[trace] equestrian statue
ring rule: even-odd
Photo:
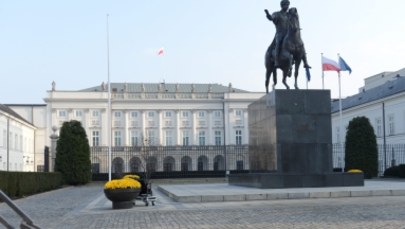
[[[299,67],[302,60],[304,63],[304,67],[306,70],[307,78],[310,79],[309,70],[311,68],[308,64],[304,45],[300,33],[301,28],[300,27],[298,13],[296,8],[289,8],[290,3],[289,0],[283,0],[280,2],[281,10],[270,15],[267,9],[265,11],[267,19],[273,22],[276,28],[276,33],[272,43],[267,50],[265,56],[266,78],[265,85],[267,94],[269,91],[268,87],[271,74],[273,74],[273,89],[277,83],[277,69],[281,69],[283,73],[283,78],[282,82],[288,90],[289,88],[285,78],[292,76],[292,67],[294,64],[295,89],[299,89],[297,84],[297,80],[299,71]]]

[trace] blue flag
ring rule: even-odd
[[[309,68],[305,68],[307,80],[309,82],[311,78],[310,72]]]
[[[348,64],[339,56],[339,66],[341,71],[349,71],[349,74],[351,74],[352,70]]]

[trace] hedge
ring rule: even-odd
[[[405,178],[405,164],[399,164],[401,165],[391,167],[385,170],[384,173],[384,177],[394,177]]]
[[[10,197],[12,198],[16,198],[34,194],[55,189],[62,187],[63,183],[62,175],[59,173],[28,172],[10,172],[0,171],[0,189]]]

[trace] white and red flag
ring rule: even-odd
[[[339,65],[336,61],[330,59],[323,56],[322,57],[322,70],[325,71],[335,71],[340,72],[341,70],[340,66]]]
[[[157,51],[157,55],[159,56],[163,56],[164,54],[164,48],[163,47],[161,48]]]

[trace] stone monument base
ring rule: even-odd
[[[292,188],[315,187],[323,187],[346,186],[364,186],[364,177],[363,173],[337,173],[316,174],[312,175],[304,174],[288,174],[266,173],[259,173],[237,174],[230,174],[228,178],[230,185],[234,185],[251,187],[260,188]]]
[[[364,186],[363,173],[334,173],[332,159],[332,131],[330,103],[331,99],[329,90],[274,90],[248,106],[249,140],[249,168],[252,172],[248,174],[234,174],[229,176],[229,184],[262,188],[288,188],[346,186]]]

